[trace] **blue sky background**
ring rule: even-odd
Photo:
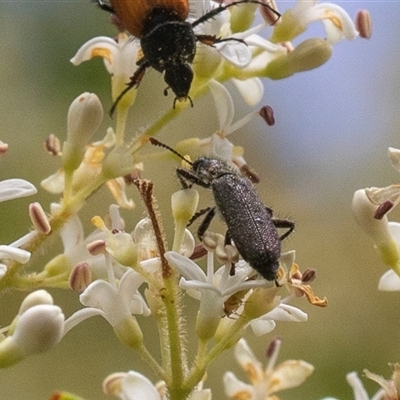
[[[385,270],[368,239],[358,228],[351,215],[351,198],[356,189],[371,186],[383,186],[399,182],[400,178],[390,165],[387,156],[387,147],[400,147],[400,27],[400,1],[343,1],[338,3],[353,17],[360,8],[370,9],[373,20],[373,37],[368,41],[342,42],[335,46],[332,59],[318,70],[302,73],[282,81],[265,81],[264,103],[273,106],[277,123],[268,128],[261,120],[255,120],[231,137],[233,142],[245,146],[245,158],[263,178],[258,188],[265,202],[281,217],[290,217],[296,222],[296,233],[284,242],[285,249],[295,249],[300,268],[315,267],[319,276],[313,286],[318,295],[329,297],[328,309],[316,309],[300,301],[295,304],[309,313],[309,322],[300,324],[281,323],[270,336],[257,338],[248,331],[246,337],[261,359],[272,335],[278,335],[284,340],[280,360],[299,357],[313,364],[317,369],[302,388],[282,394],[281,399],[317,399],[330,395],[343,399],[353,398],[345,380],[345,374],[353,369],[361,373],[364,367],[388,378],[391,374],[388,362],[400,362],[398,293],[379,293],[376,289],[379,277]],[[68,61],[86,40],[99,35],[113,36],[115,32],[106,15],[88,0],[71,1],[0,1],[0,92],[1,140],[10,144],[10,152],[0,163],[0,179],[18,176],[36,183],[59,167],[58,161],[43,153],[42,143],[49,133],[65,136],[66,113],[70,102],[81,92],[92,91],[98,94],[107,109],[110,105],[108,76],[99,59],[74,68]],[[29,359],[8,370],[0,371],[0,398],[19,399],[24,391],[31,400],[42,399],[58,388],[75,392],[89,399],[101,399],[101,380],[112,371],[136,369],[155,379],[133,354],[117,342],[106,322],[98,319],[80,325],[52,352]],[[172,145],[182,137],[209,136],[219,125],[211,96],[205,96],[161,134],[160,139]],[[172,97],[163,97],[164,82],[157,72],[147,74],[140,87],[137,112],[130,122],[127,133],[135,135],[171,105]],[[1,242],[7,242],[22,235],[30,224],[26,213],[21,211],[32,199],[21,199],[11,206],[3,203]],[[156,194],[161,204],[178,186],[171,166],[150,165],[146,172],[158,185]],[[207,383],[217,392],[221,387],[221,372],[228,368],[240,374],[230,350],[211,368]],[[0,312],[0,325],[7,325],[25,293],[9,294],[2,294],[1,301],[9,312]],[[75,296],[54,290],[52,294],[68,315],[79,306]],[[92,200],[97,213],[104,214],[110,201],[105,191]],[[237,118],[246,114],[249,109],[237,95],[235,101]],[[153,325],[145,325],[146,341],[157,346]],[[45,206],[58,198],[41,192],[36,199]],[[130,228],[141,215],[141,211],[126,216]],[[83,210],[83,219],[89,232],[91,210]],[[306,36],[324,34],[317,23]],[[366,383],[371,396],[377,388],[374,384]],[[283,10],[294,2],[278,2]],[[168,213],[168,201],[164,201],[161,210]],[[188,308],[196,314],[196,305],[193,301]],[[113,123],[106,117],[103,128]],[[395,210],[391,217],[398,220],[400,216]],[[171,180],[166,180],[164,173],[169,173]],[[55,243],[55,251],[62,249]]]

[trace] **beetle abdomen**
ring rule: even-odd
[[[212,181],[212,189],[216,204],[228,228],[229,234],[243,259],[245,260],[265,278],[268,280],[275,280],[281,249],[280,237],[272,220],[272,216],[261,201],[259,196],[253,184],[247,178],[239,177],[233,174],[226,174]]]

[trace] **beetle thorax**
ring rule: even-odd
[[[196,50],[196,37],[190,24],[184,21],[167,21],[158,24],[145,35],[141,39],[141,44],[144,57],[150,65],[152,67],[162,73],[165,69],[185,64],[192,64]]]
[[[222,175],[231,174],[235,172],[223,161],[217,159],[202,157],[193,162],[192,169],[199,178],[207,181],[211,183],[214,180],[222,176]]]

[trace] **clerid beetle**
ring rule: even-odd
[[[227,226],[226,243],[232,240],[242,258],[263,277],[270,281],[276,280],[276,274],[279,267],[279,260],[281,253],[281,241],[289,235],[294,229],[294,223],[288,220],[273,218],[272,210],[264,205],[252,182],[247,177],[241,176],[225,162],[216,158],[200,157],[192,163],[173,149],[153,138],[149,138],[151,143],[166,148],[191,165],[191,169],[177,168],[176,172],[184,188],[188,188],[195,184],[212,190],[215,206],[201,211],[195,214],[196,217],[202,214],[206,215],[197,232],[200,241],[218,210]],[[280,236],[276,228],[287,228],[286,232]]]
[[[138,67],[127,86],[116,100],[111,111],[111,115],[117,104],[127,91],[139,84],[147,68],[151,67],[164,74],[164,79],[168,86],[164,92],[166,95],[169,88],[175,93],[174,108],[176,101],[188,101],[193,105],[189,93],[193,77],[192,65],[196,52],[196,41],[201,42],[211,46],[221,41],[232,40],[242,41],[237,39],[221,39],[211,35],[197,35],[193,32],[195,27],[211,19],[228,8],[239,4],[248,3],[259,4],[271,10],[279,18],[280,14],[265,3],[260,0],[238,0],[225,5],[221,4],[191,23],[186,20],[189,14],[189,0],[109,0],[111,3],[106,3],[102,0],[96,0],[102,9],[115,14],[122,26],[135,37],[139,39],[143,56],[137,63]]]

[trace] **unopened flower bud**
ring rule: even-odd
[[[50,233],[51,232],[51,228],[50,223],[45,212],[44,211],[42,207],[39,202],[34,202],[29,205],[29,214],[31,221],[35,228],[38,232],[46,235]]]
[[[172,194],[171,200],[173,216],[176,223],[182,223],[186,226],[189,221],[193,216],[197,208],[199,199],[199,195],[197,190],[192,188],[180,190]]]
[[[42,305],[45,304],[49,305],[53,305],[53,299],[51,295],[46,291],[42,289],[43,290],[38,290],[31,293],[27,296],[25,298],[22,302],[19,310],[18,315],[22,315],[28,309],[38,305]]]
[[[85,148],[94,133],[98,128],[103,118],[103,109],[100,100],[95,94],[85,92],[76,98],[72,103],[69,109],[67,124],[67,141],[64,142],[62,156],[64,168],[67,170],[72,171],[78,168],[85,154]]]
[[[13,334],[0,342],[0,367],[7,367],[12,365],[29,355],[44,352],[55,346],[62,338],[64,326],[64,315],[59,307],[45,304],[32,307],[28,309],[19,317]]]
[[[255,15],[255,11],[257,10],[257,4],[253,4],[249,3],[250,4],[243,4],[238,6],[231,9],[230,26],[232,33],[243,32],[249,29],[253,23]],[[264,7],[259,7],[262,8]]]
[[[332,45],[327,41],[322,39],[312,38],[301,43],[291,52],[285,55],[280,56],[268,63],[264,71],[264,76],[276,80],[286,78],[296,73],[314,69],[322,65],[328,61],[332,54]]]
[[[361,38],[370,39],[372,35],[372,19],[370,14],[368,10],[361,10],[357,12],[355,20],[355,26],[359,33]]]
[[[171,198],[172,210],[175,226],[175,231],[173,247],[173,251],[180,251],[185,238],[188,239],[188,236],[186,232],[186,227],[193,216],[197,208],[199,196],[198,191],[192,188],[187,188],[174,193]],[[194,239],[192,243],[186,241],[186,247],[189,244],[193,253],[194,247]]]

